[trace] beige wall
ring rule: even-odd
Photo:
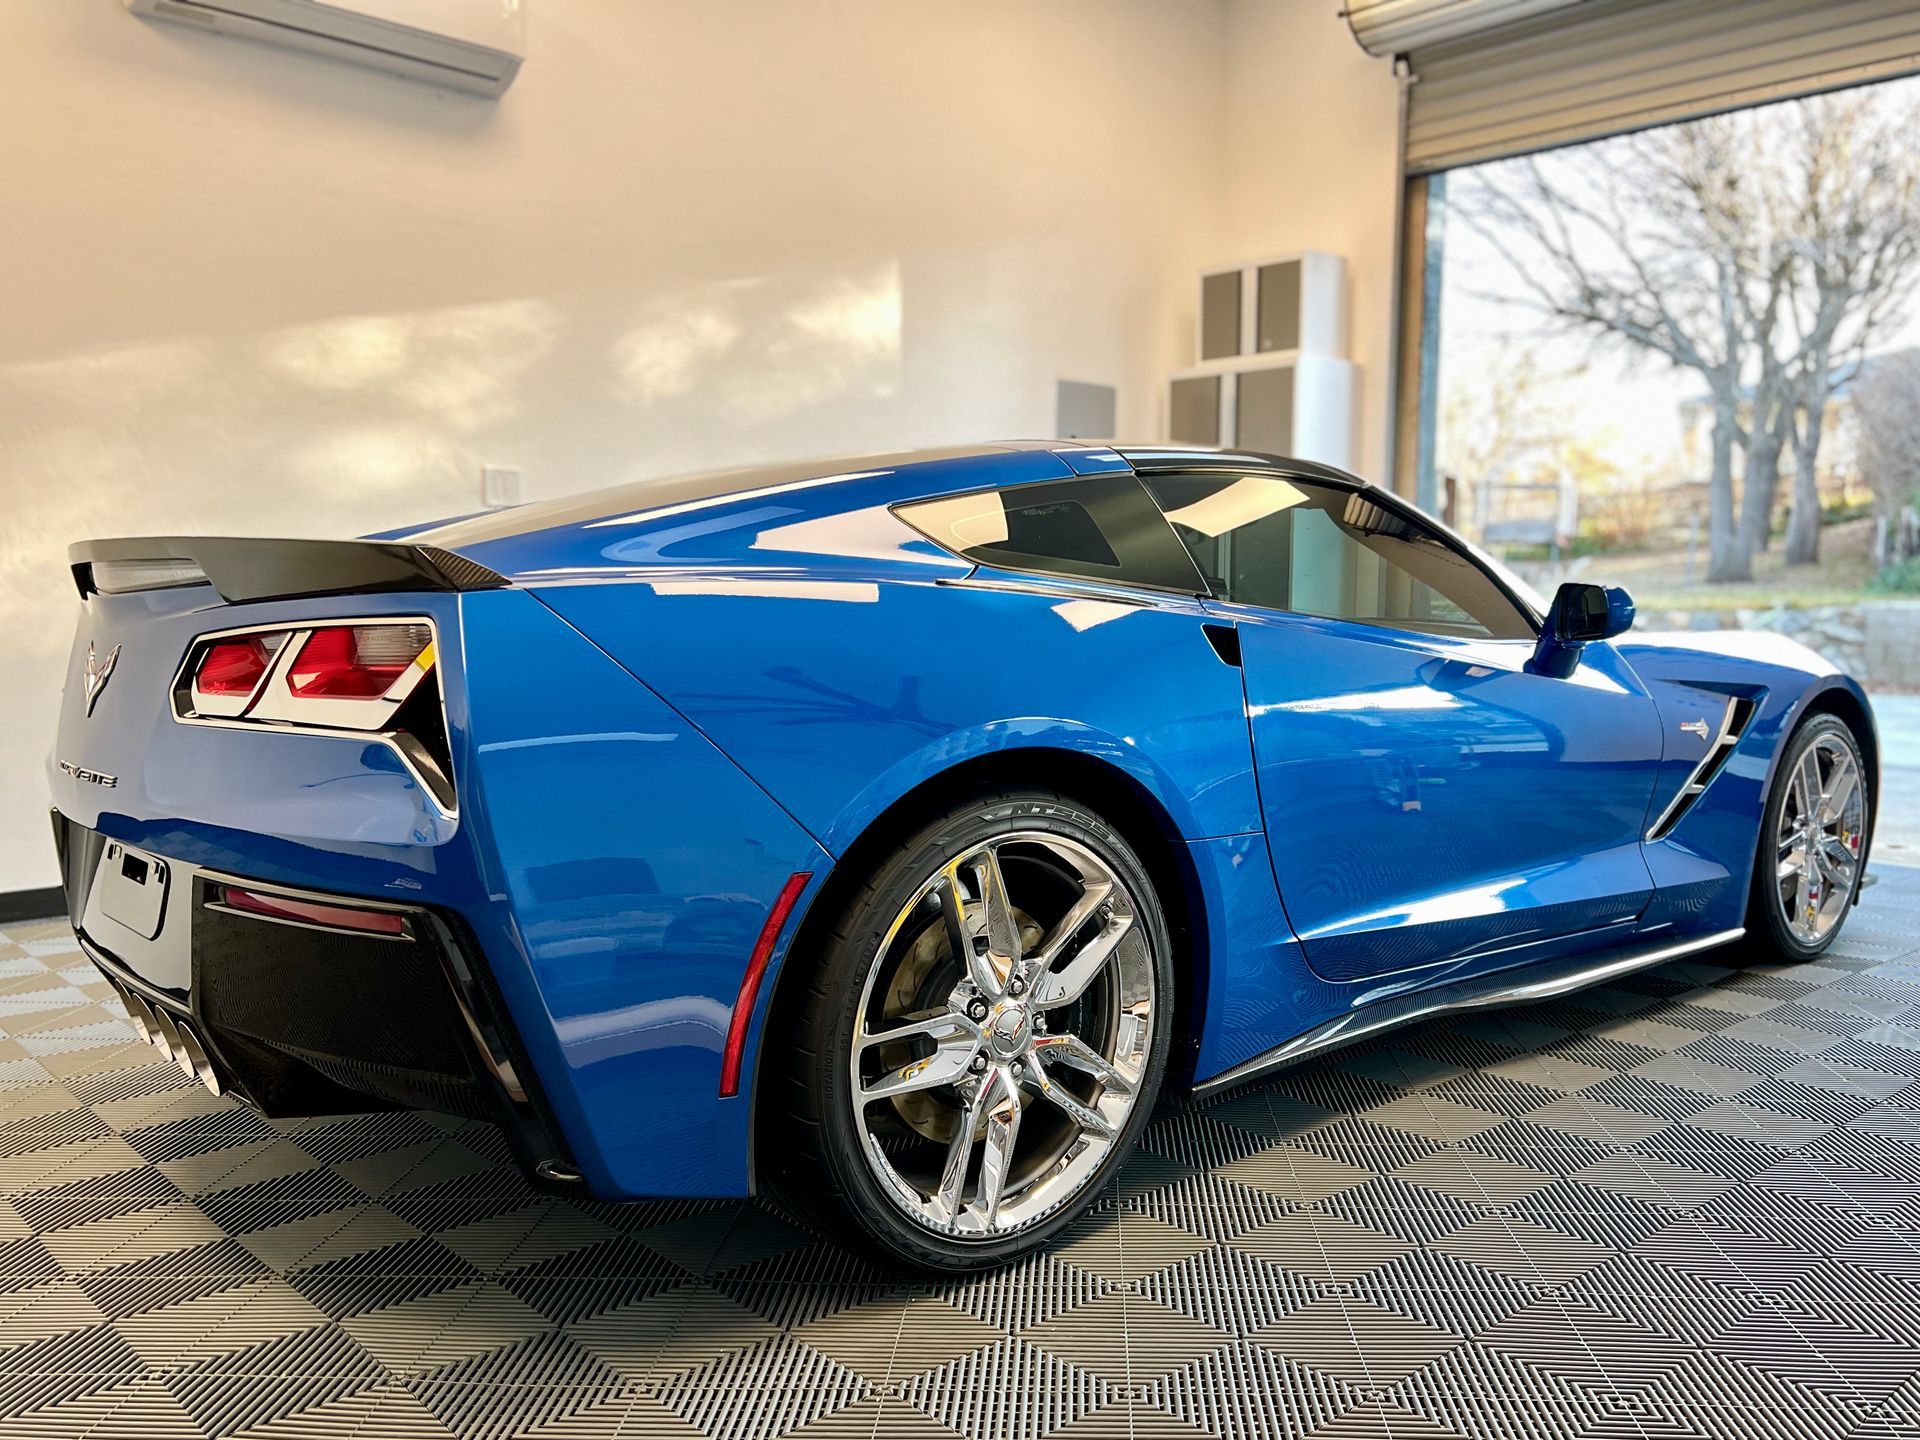
[[[1160,433],[1159,377],[1189,358],[1194,271],[1224,255],[1316,244],[1353,260],[1355,352],[1367,366],[1365,458],[1377,469],[1390,225],[1391,109],[1376,115],[1385,67],[1359,56],[1328,4],[1142,0],[890,0],[532,0],[527,66],[498,104],[130,16],[113,0],[8,0],[8,44],[0,49],[0,171],[8,212],[0,290],[0,661],[9,681],[9,744],[0,748],[0,891],[51,884],[42,775],[76,602],[62,560],[69,539],[117,532],[356,533],[476,508],[482,463],[520,466],[528,498],[706,465],[1051,430],[1056,376],[1117,383],[1123,432]],[[1354,209],[1357,185],[1386,191]]]
[[[1389,420],[1387,411],[1393,342],[1394,257],[1399,113],[1398,85],[1388,63],[1361,52],[1333,4],[1313,0],[1229,0],[1227,102],[1227,259],[1312,248],[1345,256],[1349,275],[1349,354],[1361,369],[1355,468],[1366,478],[1385,485]]]

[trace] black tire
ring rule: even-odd
[[[888,849],[870,878],[843,897],[830,926],[811,930],[813,952],[794,957],[807,971],[797,974],[778,1014],[786,1036],[767,1042],[767,1064],[776,1067],[757,1126],[774,1197],[851,1247],[872,1255],[874,1246],[910,1267],[947,1272],[993,1268],[1043,1246],[1087,1207],[1132,1148],[1154,1105],[1171,1045],[1174,988],[1169,930],[1148,873],[1122,835],[1090,809],[1057,793],[1023,788],[978,795],[930,819],[902,842]],[[890,929],[940,867],[991,839],[1023,832],[1056,835],[1092,851],[1132,894],[1134,926],[1148,946],[1154,988],[1147,1053],[1126,1119],[1100,1165],[1060,1203],[1012,1234],[999,1237],[943,1235],[916,1220],[889,1194],[866,1159],[855,1122],[849,1059],[868,982]]]
[[[1866,767],[1860,745],[1851,728],[1839,716],[1823,712],[1807,716],[1785,742],[1763,810],[1746,918],[1747,936],[1753,948],[1749,964],[1804,963],[1821,955],[1840,934],[1856,900],[1864,874],[1865,833],[1870,833],[1871,817],[1866,808]],[[1784,813],[1791,802],[1792,779],[1803,755],[1823,742],[1845,746],[1857,770],[1861,790],[1862,836],[1843,904],[1830,928],[1811,941],[1790,927],[1778,889],[1779,837]]]

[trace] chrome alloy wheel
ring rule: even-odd
[[[1865,796],[1858,761],[1849,746],[1832,733],[1818,735],[1794,758],[1776,832],[1776,894],[1789,930],[1800,942],[1816,945],[1838,926],[1852,898],[1867,821]]]
[[[1149,1061],[1156,993],[1154,963],[1135,897],[1107,862],[1083,844],[1051,832],[1023,831],[994,837],[950,859],[920,885],[887,930],[861,994],[849,1060],[855,1128],[869,1167],[893,1201],[918,1224],[942,1235],[999,1238],[1037,1223],[1080,1194],[1124,1129]]]

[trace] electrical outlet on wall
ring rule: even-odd
[[[519,468],[500,466],[482,466],[482,499],[485,506],[492,508],[510,507],[522,503],[522,477]]]

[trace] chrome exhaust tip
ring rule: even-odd
[[[190,1079],[199,1081],[212,1095],[221,1096],[225,1091],[207,1049],[190,1023],[174,1015],[164,1006],[151,1003],[137,992],[109,975],[107,979],[125,1008],[129,1022],[141,1038],[174,1063]]]
[[[163,1008],[153,1007],[151,1011],[156,1025],[155,1045],[165,1055],[178,1063],[183,1051],[178,1025],[169,1012]]]
[[[130,991],[116,987],[116,992],[126,1011],[129,1020],[142,1041],[153,1044],[155,1032],[149,1012],[141,999]]]
[[[165,1053],[166,1043],[161,1030],[159,1014],[152,1005],[136,993],[128,991],[128,1004],[129,1014],[136,1016],[136,1024],[145,1040],[151,1045]]]
[[[172,1057],[176,1065],[187,1079],[196,1079],[196,1067],[193,1053],[199,1049],[197,1042],[192,1038],[191,1031],[182,1023],[175,1021],[176,1041]]]
[[[217,1096],[222,1093],[219,1080],[203,1044],[190,1026],[182,1022],[177,1027],[183,1049],[175,1058],[185,1073],[197,1080],[211,1093]]]

